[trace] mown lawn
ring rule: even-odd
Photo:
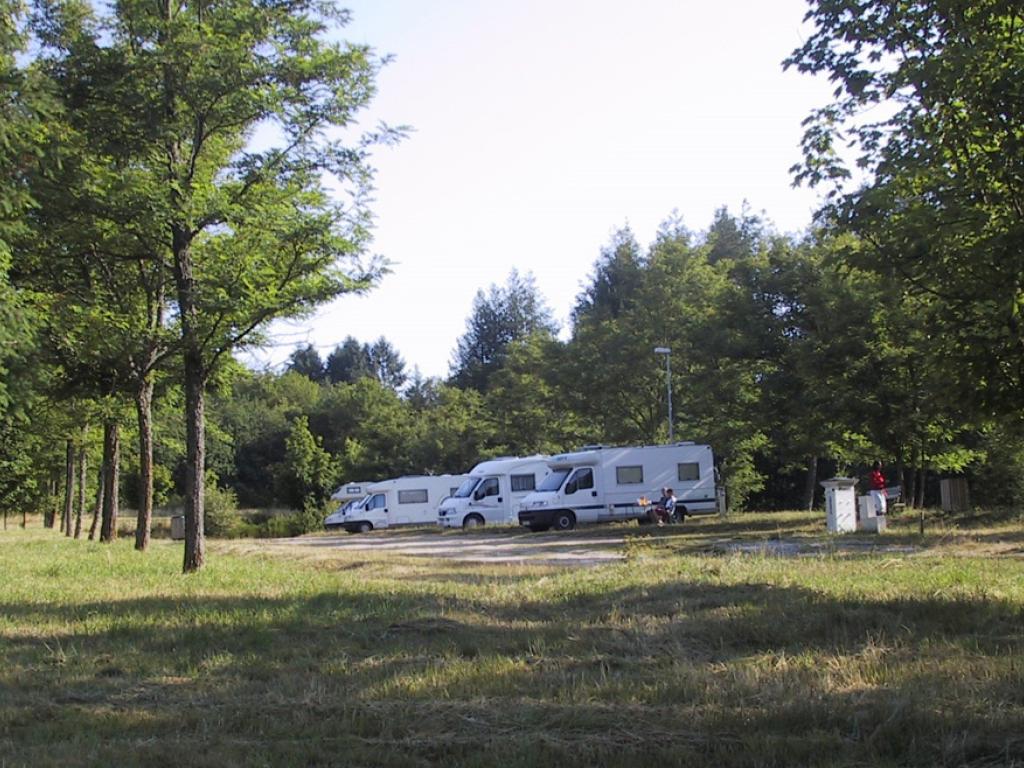
[[[146,556],[134,552],[128,539],[111,546],[71,540],[37,529],[0,531],[0,766],[83,765],[254,765],[513,766],[1024,765],[1024,521],[1019,517],[931,526],[923,540],[910,520],[880,540],[904,548],[852,550],[829,543],[817,517],[789,513],[700,520],[669,530],[630,529],[624,562],[581,569],[460,564],[432,559],[318,551],[315,558],[296,559],[251,547],[211,543],[209,565],[200,575],[180,575],[181,544],[158,540]],[[824,546],[794,558],[730,550],[728,541],[814,540]]]

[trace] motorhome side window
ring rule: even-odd
[[[642,484],[644,480],[642,466],[620,466],[616,468],[616,480],[618,485],[631,485]]]
[[[698,463],[681,463],[677,465],[678,471],[678,480],[682,482],[693,482],[699,480],[700,472]]]
[[[511,475],[511,489],[513,492],[522,491],[534,491],[536,486],[534,474],[524,474],[520,475]]]
[[[477,499],[489,496],[497,496],[499,492],[498,478],[486,478],[480,485],[474,494]]]
[[[398,504],[427,503],[428,499],[428,491],[425,489],[415,489],[411,490],[400,490],[398,493]]]
[[[365,506],[365,509],[370,510],[382,508],[385,506],[385,498],[384,494],[374,494]]]
[[[583,468],[576,471],[572,476],[566,485],[565,493],[569,494],[574,493],[580,490],[590,489],[594,487],[593,472],[591,468]]]

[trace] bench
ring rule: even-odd
[[[896,513],[904,511],[906,506],[902,499],[902,486],[898,485],[885,487],[885,493],[887,506],[887,510]]]

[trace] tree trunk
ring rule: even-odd
[[[66,445],[65,488],[63,510],[61,518],[60,529],[68,537],[72,536],[72,520],[75,473],[75,449],[73,441],[68,438]]]
[[[47,480],[47,504],[43,514],[43,524],[45,528],[52,528],[55,521],[56,505],[60,502],[56,501],[57,485],[52,473]]]
[[[98,523],[104,502],[105,494],[106,470],[105,465],[101,465],[98,473],[97,484],[97,491],[93,511],[93,515],[88,537],[90,541],[95,540]]]
[[[79,448],[78,465],[78,494],[75,525],[74,536],[75,539],[80,539],[82,531],[82,520],[85,513],[87,490],[87,450],[84,442]]]
[[[205,461],[205,387],[206,375],[197,320],[196,292],[190,248],[184,232],[176,228],[174,233],[175,249],[175,273],[182,332],[184,371],[186,438],[185,510],[185,541],[183,571],[187,573],[201,569],[205,563],[204,505]]]
[[[139,506],[135,539],[135,550],[144,551],[149,547],[153,507],[153,433],[152,412],[153,382],[151,376],[143,376],[136,394],[136,406],[139,428],[139,461],[140,471],[139,494]]]
[[[917,477],[916,500],[916,506],[920,508],[924,508],[926,471],[923,467],[918,469]]]
[[[186,442],[187,454],[185,488],[185,546],[183,572],[192,572],[201,569],[205,563],[204,505],[205,427],[205,388],[201,372],[190,366],[186,357]]]
[[[818,464],[818,457],[808,457],[803,503],[803,508],[808,511],[814,510],[814,501],[817,484]]]
[[[917,474],[916,470],[918,459],[918,453],[916,449],[912,449],[911,454],[910,466],[907,472],[907,483],[904,495],[905,503],[911,508],[916,507],[916,484]]]
[[[112,542],[116,540],[119,505],[119,425],[115,422],[110,422],[105,425],[104,432],[104,459],[105,475],[104,484],[106,489],[103,503],[100,542]]]

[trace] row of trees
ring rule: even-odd
[[[104,423],[104,538],[116,532],[119,438],[124,400],[135,402],[140,478],[137,548],[147,546],[153,491],[152,405],[161,385],[181,392],[185,454],[183,487],[186,516],[185,571],[204,565],[205,393],[236,349],[259,341],[261,331],[274,317],[300,315],[339,294],[369,289],[384,265],[363,259],[368,233],[369,147],[394,136],[390,130],[352,136],[353,118],[371,99],[379,62],[366,47],[330,43],[328,34],[348,20],[345,13],[313,0],[258,0],[126,2],[100,7],[83,0],[43,0],[26,20],[15,3],[5,3],[3,21],[4,104],[15,127],[2,143],[12,159],[3,202],[8,225],[3,232],[15,305],[32,307],[36,323],[14,354],[22,368],[8,374],[34,381],[35,409],[27,392],[18,397],[19,413],[4,412],[6,431],[39,419],[39,409],[63,403],[76,436],[92,418]],[[32,446],[10,442],[5,460],[16,465]],[[32,59],[22,66],[17,54],[31,46]]]
[[[677,436],[713,444],[731,507],[786,508],[813,505],[819,472],[854,472],[879,456],[889,462],[891,480],[904,483],[910,503],[924,502],[925,478],[944,472],[970,472],[978,482],[981,501],[1012,503],[1023,456],[1011,421],[994,421],[962,401],[939,362],[928,356],[926,325],[911,294],[888,277],[850,266],[863,247],[851,237],[782,237],[749,212],[736,217],[722,209],[705,233],[691,233],[675,219],[666,221],[654,243],[642,248],[627,228],[617,233],[602,252],[574,308],[570,332],[562,339],[533,280],[516,274],[477,296],[446,381],[406,375],[404,361],[384,338],[364,345],[349,337],[323,360],[311,346],[297,348],[283,373],[258,373],[236,366],[218,385],[210,402],[207,471],[246,508],[287,507],[305,512],[305,525],[317,525],[330,492],[341,482],[417,473],[463,472],[485,456],[557,452],[592,443],[652,443],[667,439],[665,371],[652,348],[669,345],[673,355],[673,406]],[[181,494],[185,456],[178,407],[167,395],[156,412],[158,500]],[[62,455],[52,456],[52,474],[63,473]],[[127,485],[133,488],[139,470],[130,464]]]
[[[385,265],[362,259],[367,240],[368,146],[394,137],[389,130],[344,141],[344,129],[372,94],[378,62],[367,49],[326,44],[322,33],[345,17],[308,0],[120,3],[100,15],[85,1],[41,2],[33,19],[0,28],[0,169],[0,368],[0,506],[17,511],[41,504],[72,534],[72,511],[102,497],[101,531],[112,537],[122,486],[138,505],[137,546],[146,546],[153,498],[181,496],[187,513],[185,570],[202,567],[206,479],[232,489],[247,506],[280,503],[315,510],[338,479],[463,470],[482,457],[502,453],[552,452],[588,443],[654,442],[666,438],[665,378],[653,347],[671,347],[676,435],[714,445],[732,506],[811,504],[819,467],[847,471],[876,456],[891,460],[913,500],[922,501],[926,471],[971,471],[994,502],[1020,499],[1024,386],[1024,177],[1020,151],[1024,25],[1014,5],[836,1],[811,5],[815,32],[785,65],[834,79],[836,100],[808,118],[798,181],[830,187],[830,200],[811,233],[783,237],[758,216],[720,211],[705,232],[695,233],[671,217],[647,247],[623,229],[602,250],[561,334],[531,279],[520,275],[478,294],[446,382],[411,376],[385,338],[368,345],[349,338],[324,361],[311,347],[296,350],[284,375],[248,373],[232,359],[275,316],[300,313],[343,292],[368,290]],[[118,471],[121,428],[139,445],[123,476]],[[98,464],[104,472],[99,488],[72,480]],[[867,182],[851,184],[847,147]],[[35,57],[26,66],[17,55],[31,38]],[[18,20],[19,7],[6,2],[4,19]],[[328,179],[349,194],[327,193]]]

